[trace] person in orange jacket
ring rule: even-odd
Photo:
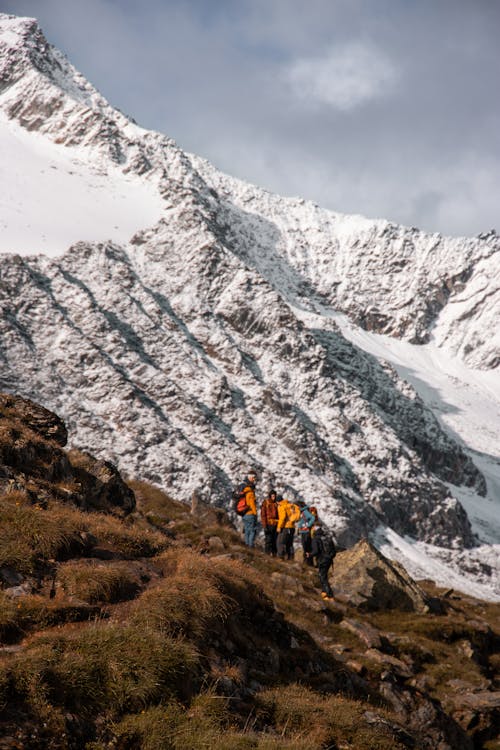
[[[257,528],[257,509],[255,491],[255,486],[257,479],[257,475],[254,469],[248,471],[246,481],[241,484],[239,490],[245,497],[248,508],[247,512],[243,516],[243,520],[244,540],[246,545],[252,548],[254,547]]]
[[[278,556],[282,559],[293,559],[294,555],[294,550],[293,545],[295,530],[295,525],[300,517],[300,510],[298,506],[281,496],[278,496],[278,520],[277,529],[278,535],[277,546]]]
[[[265,536],[265,553],[275,557],[277,553],[277,533],[278,515],[277,494],[275,490],[271,489],[267,497],[263,502],[260,511],[261,523],[263,527]]]

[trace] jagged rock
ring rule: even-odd
[[[368,648],[380,648],[382,645],[382,641],[381,636],[378,630],[367,623],[354,620],[350,618],[345,618],[340,623],[341,627],[348,630],[357,636],[361,641],[365,643]]]
[[[0,414],[5,417],[14,416],[19,419],[29,428],[46,440],[51,441],[62,447],[66,445],[67,441],[67,429],[62,419],[52,412],[42,406],[27,398],[22,398],[16,395],[0,393]]]
[[[498,739],[498,729],[500,721],[500,692],[486,691],[462,692],[450,698],[448,702],[452,704],[452,714],[457,723],[466,730],[473,730],[475,735],[484,739]]]
[[[366,540],[362,540],[353,547],[338,554],[335,559],[334,572],[334,590],[349,600],[351,604],[364,611],[394,609],[427,613],[430,609],[430,601],[427,596],[399,564],[387,559],[371,544]]]
[[[500,712],[500,691],[493,692],[491,691],[481,691],[479,692],[474,692],[462,693],[456,696],[454,696],[453,701],[457,707],[465,707],[473,709],[481,713],[493,711]]]
[[[34,588],[33,583],[34,582],[26,581],[19,585],[12,587],[8,587],[3,590],[5,594],[13,598],[23,597],[29,594],[33,593]]]
[[[85,510],[117,511],[127,514],[135,510],[135,495],[122,478],[116,467],[110,462],[97,459],[86,453],[71,451],[69,455],[75,480],[82,486],[83,492],[79,493],[80,502],[77,503]]]
[[[271,579],[277,590],[286,591],[295,596],[296,595],[302,593],[304,589],[301,583],[295,577],[277,572],[273,572],[271,575]]]
[[[381,652],[376,648],[369,648],[365,653],[365,657],[370,659],[389,668],[397,675],[406,679],[412,677],[413,672],[409,665],[397,658]]]
[[[0,393],[0,492],[20,492],[21,496],[42,508],[46,507],[50,498],[55,498],[73,503],[84,510],[104,510],[125,514],[129,513],[135,509],[135,495],[124,481],[115,466],[109,462],[95,458],[89,454],[73,450],[68,454],[59,446],[66,441],[66,428],[58,416],[28,399]]]
[[[13,587],[21,585],[24,581],[24,577],[18,571],[11,567],[7,566],[2,566],[0,569],[0,580],[2,584],[6,587]]]

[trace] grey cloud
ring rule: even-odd
[[[63,48],[73,62],[114,104],[144,125],[174,136],[182,147],[206,157],[227,172],[285,194],[302,195],[332,209],[386,218],[444,233],[471,234],[500,225],[498,209],[500,190],[500,106],[497,94],[500,64],[497,36],[500,6],[487,0],[423,0],[409,3],[405,0],[312,0],[306,6],[297,0],[150,0],[141,4],[127,0],[0,0],[0,9],[38,17],[50,41]],[[356,79],[350,90],[339,88],[332,62],[342,49],[377,50],[393,75]],[[318,62],[307,70],[309,76],[290,87],[282,76],[301,60]],[[297,106],[308,81],[318,106]],[[322,85],[315,88],[314,72],[323,71]],[[336,107],[343,98],[350,106]]]

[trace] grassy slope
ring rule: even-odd
[[[462,716],[454,701],[466,687],[481,693],[492,689],[498,668],[499,606],[457,597],[445,599],[445,615],[361,614],[346,603],[323,604],[318,597],[316,572],[299,564],[268,559],[260,550],[247,550],[223,511],[203,507],[194,517],[188,508],[145,484],[133,483],[138,511],[124,520],[107,514],[83,512],[53,497],[41,507],[21,491],[12,490],[1,497],[0,530],[3,542],[0,566],[23,573],[25,590],[19,597],[0,593],[0,706],[0,748],[139,748],[146,750],[213,748],[350,748],[361,749],[431,747],[436,738],[424,725],[445,727],[443,736],[464,742],[457,723],[444,714],[441,707],[467,727],[476,747],[495,748],[490,725],[477,712]],[[410,700],[419,705],[419,696],[426,697],[421,706],[437,716],[421,720],[422,732],[404,720],[399,702]],[[346,626],[346,620],[371,628],[361,637]]]

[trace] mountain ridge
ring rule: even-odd
[[[415,392],[388,364],[381,364],[345,339],[330,312],[341,310],[366,327],[425,340],[448,299],[460,300],[459,279],[474,279],[474,270],[495,259],[499,240],[492,234],[482,240],[435,241],[447,259],[459,248],[462,266],[437,285],[419,275],[410,306],[395,295],[389,319],[375,316],[384,292],[380,279],[387,247],[397,257],[399,244],[412,237],[413,247],[426,248],[432,236],[402,228],[396,237],[393,224],[337,215],[296,199],[283,199],[219,174],[204,161],[184,153],[169,138],[143,130],[108,105],[89,84],[81,84],[88,95],[82,102],[79,73],[52,54],[36,23],[9,19],[8,25],[25,29],[0,72],[0,103],[9,128],[20,127],[56,142],[60,147],[91,159],[105,172],[110,162],[156,186],[164,205],[157,224],[137,231],[129,242],[76,243],[60,258],[5,257],[2,266],[2,387],[40,401],[66,418],[77,445],[88,448],[99,434],[100,451],[117,462],[121,470],[151,480],[185,498],[198,491],[215,503],[227,503],[232,483],[250,462],[262,471],[262,489],[276,482],[284,491],[314,501],[345,544],[384,528],[445,548],[473,548],[477,543],[465,512],[442,481],[465,485],[484,495],[489,487],[461,446],[451,439]],[[447,329],[466,347],[474,343],[467,356],[470,363],[481,359],[494,368],[496,342],[464,337],[453,319]],[[407,268],[412,250],[408,244],[403,255],[408,280],[413,278],[414,267]],[[353,284],[359,279],[365,286],[352,308]],[[335,243],[322,224],[341,227]],[[489,320],[482,300],[477,325]],[[320,327],[311,327],[308,315],[322,318]],[[32,57],[25,55],[27,40],[35,46]],[[371,309],[365,298],[378,294]],[[373,241],[382,234],[390,245]],[[48,76],[54,61],[58,75]],[[360,310],[371,314],[360,322]]]

